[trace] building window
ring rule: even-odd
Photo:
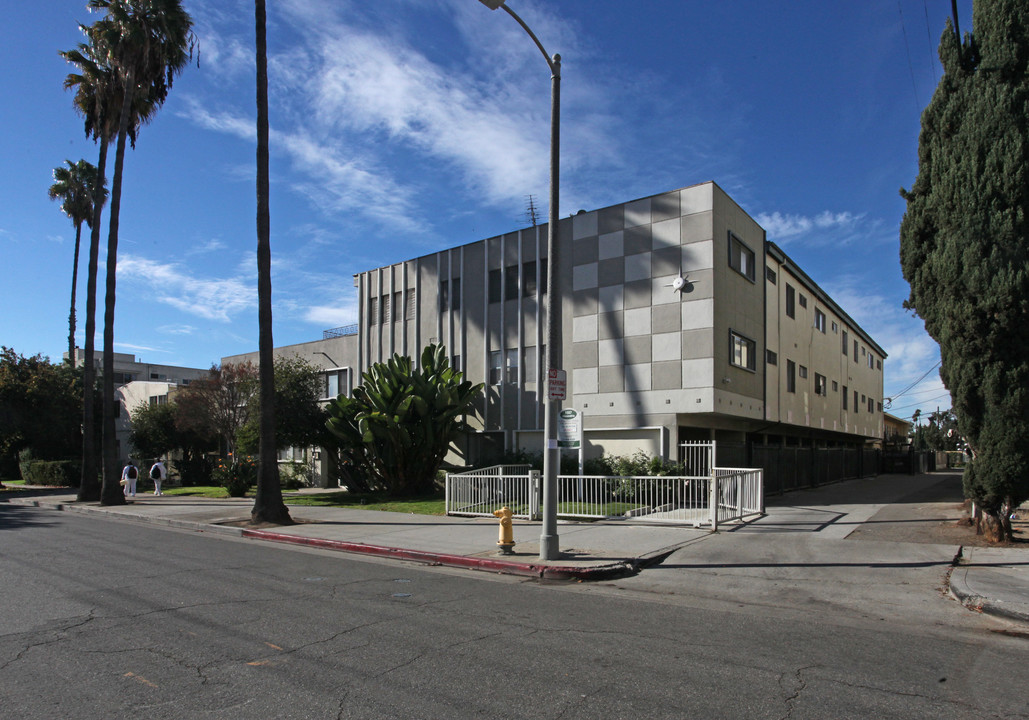
[[[791,318],[795,318],[795,289],[790,284],[786,283],[786,315]]]
[[[802,379],[807,379],[808,375],[808,370],[806,366],[801,365],[799,368],[799,377]]]
[[[534,260],[523,264],[523,297],[534,297],[537,293],[538,283],[536,275],[536,264]]]
[[[842,339],[842,354],[847,356],[848,350],[848,331],[844,330],[841,337]]]
[[[502,380],[502,356],[500,351],[490,351],[490,358],[489,384],[496,386],[501,384]]]
[[[869,397],[868,400],[868,409],[869,413],[874,413],[874,411],[875,403],[873,399]]]
[[[446,312],[450,310],[456,311],[460,310],[461,290],[461,282],[460,278],[454,278],[448,281],[444,280],[440,282],[439,302],[441,312]],[[408,307],[409,319],[414,319],[413,297]]]
[[[461,372],[462,370],[461,364],[462,360],[462,356],[459,354],[454,354],[451,359],[451,368],[456,372]]]
[[[796,367],[794,361],[788,359],[786,365],[786,391],[793,394],[796,390]]]
[[[777,354],[773,351],[766,349],[766,363],[773,366],[777,365]]]
[[[729,236],[729,263],[732,268],[751,281],[755,281],[755,256],[753,251],[742,242],[735,234],[730,231]]]
[[[777,284],[777,276],[775,271],[771,267],[766,267],[766,279],[769,283],[774,285]]]
[[[500,302],[502,298],[502,271],[499,269],[489,270],[488,277],[488,302],[493,303]]]
[[[415,318],[416,306],[416,294],[414,289],[409,289],[405,291],[406,297],[405,304],[406,310],[405,319],[412,320]]]
[[[832,388],[833,392],[838,392],[839,387],[838,382],[834,380],[833,382],[832,380]]]
[[[803,308],[807,309],[807,299],[805,295],[801,294],[799,294],[799,305]]]
[[[389,324],[391,320],[391,296],[387,294],[380,297],[380,303],[382,324]]]
[[[846,412],[848,409],[848,399],[849,395],[847,386],[842,386],[842,409]]]
[[[858,362],[858,355],[859,345],[857,340],[853,340],[853,358],[854,362]]]
[[[868,365],[869,369],[874,369],[874,357],[875,356],[870,353],[868,355]]]
[[[854,411],[856,412],[859,410],[858,391],[853,391],[853,401]]]
[[[149,396],[149,404],[151,407],[159,405],[163,405],[167,404],[168,400],[168,395],[160,395],[158,396]]]
[[[524,348],[523,363],[523,376],[525,384],[537,382],[537,369],[536,350],[535,346],[532,346]]]
[[[378,297],[371,297],[368,301],[368,306],[369,324],[372,325],[378,324],[379,321],[378,316]]]
[[[839,328],[838,323],[832,320],[831,324],[832,332],[837,335]]]
[[[730,361],[732,365],[750,370],[756,370],[756,345],[755,341],[749,339],[730,330],[730,336],[731,352]]]
[[[506,382],[509,384],[518,384],[518,359],[519,354],[516,349],[510,349],[506,351]]]
[[[516,265],[506,266],[504,273],[504,281],[505,285],[504,292],[504,300],[516,300],[519,296],[519,272],[520,266]]]
[[[348,390],[347,383],[347,370],[329,370],[323,374],[322,390],[323,394],[321,399],[333,399],[342,394],[346,394]]]
[[[548,260],[544,258],[540,260],[540,269],[539,276],[540,278],[539,295],[543,295],[547,293],[548,281]]]
[[[882,365],[881,360],[876,359],[876,368],[877,370],[881,370],[882,369]]]
[[[449,311],[451,306],[450,297],[450,281],[446,280],[439,281],[438,299],[439,303],[439,309],[441,313]]]
[[[822,333],[824,334],[826,331],[826,317],[824,313],[819,309],[815,307],[815,316],[814,327]]]
[[[821,374],[815,373],[814,386],[816,395],[827,396],[827,378]]]

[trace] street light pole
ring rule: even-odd
[[[557,528],[557,479],[560,457],[556,436],[557,422],[557,402],[552,398],[550,377],[551,371],[558,368],[560,334],[555,331],[555,323],[560,321],[560,301],[557,295],[560,285],[554,281],[558,274],[559,175],[561,58],[559,54],[549,55],[537,37],[521,18],[505,4],[506,0],[479,0],[493,11],[501,7],[524,29],[542,53],[551,71],[552,86],[551,99],[550,182],[547,251],[548,269],[546,285],[547,299],[544,337],[546,341],[546,359],[545,366],[547,381],[543,398],[544,410],[543,522],[540,540],[540,560],[553,560],[559,558],[559,548]]]

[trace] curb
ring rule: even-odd
[[[1023,623],[1029,623],[1029,612],[1013,609],[1001,602],[992,600],[971,590],[962,572],[959,577],[955,578],[955,572],[963,568],[960,563],[965,548],[961,548],[954,560],[953,567],[948,579],[948,586],[949,594],[963,606],[973,611]]]
[[[313,547],[373,556],[418,562],[430,565],[453,567],[542,579],[595,581],[631,575],[638,572],[637,564],[623,561],[600,566],[582,567],[528,563],[490,558],[475,557],[374,545],[354,542],[311,538],[259,530],[242,529],[242,537]]]
[[[293,544],[365,555],[418,562],[428,565],[462,568],[538,579],[592,581],[614,579],[637,574],[643,568],[652,566],[662,561],[674,548],[660,551],[632,561],[620,561],[589,567],[523,562],[372,545],[363,543],[312,538],[229,526],[170,518],[132,515],[98,506],[80,505],[61,502],[49,502],[26,498],[9,498],[10,504],[86,514],[100,514],[113,519],[142,522],[202,532],[210,532],[252,539]]]

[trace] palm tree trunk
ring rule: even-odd
[[[125,88],[118,133],[114,173],[112,181],[108,241],[104,327],[103,377],[103,482],[101,492],[101,505],[121,505],[126,503],[120,484],[120,463],[116,438],[116,409],[114,393],[114,370],[113,366],[117,255],[121,186],[128,123],[134,92],[134,78],[131,67],[125,77]]]
[[[255,502],[252,512],[252,522],[292,523],[289,512],[283,501],[279,479],[275,441],[275,400],[272,327],[269,186],[269,146],[268,87],[265,0],[255,0],[257,87],[257,203],[259,327],[260,438],[258,472]]]
[[[96,291],[98,268],[98,256],[103,202],[95,202],[93,223],[91,231],[87,275],[87,314],[85,327],[83,388],[83,437],[82,472],[77,500],[83,502],[99,501],[101,488],[98,480],[96,430],[94,401],[95,395],[95,340]],[[102,187],[108,150],[108,140],[101,136],[97,173],[97,187]]]
[[[81,221],[76,223],[76,235],[74,251],[73,270],[69,323],[69,354],[68,361],[72,368],[75,364],[75,344],[74,339],[76,324],[76,316],[75,309],[76,305],[77,277],[81,237]]]

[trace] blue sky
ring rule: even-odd
[[[909,292],[898,265],[898,228],[905,206],[897,191],[914,183],[920,115],[942,73],[935,51],[951,4],[942,0],[826,0],[692,2],[688,0],[509,0],[550,51],[563,57],[561,215],[595,208],[714,179],[887,351],[885,395],[895,395],[931,371],[893,404],[898,417],[951,404],[934,369],[939,349],[901,304]],[[323,330],[357,321],[352,274],[525,226],[526,196],[532,194],[546,217],[550,75],[536,47],[509,16],[470,0],[281,0],[269,3],[274,338],[277,346],[318,339]],[[200,38],[200,57],[176,81],[168,101],[126,156],[119,252],[115,348],[148,362],[203,367],[257,347],[253,4],[242,0],[183,0]],[[0,98],[4,96],[0,220],[0,344],[57,359],[66,348],[74,229],[47,195],[52,169],[67,159],[98,159],[62,83],[70,68],[57,54],[82,40],[77,24],[95,21],[82,0],[8,4],[0,61]],[[85,250],[79,285],[77,344],[84,344]],[[971,1],[958,2],[962,31],[971,30]]]

